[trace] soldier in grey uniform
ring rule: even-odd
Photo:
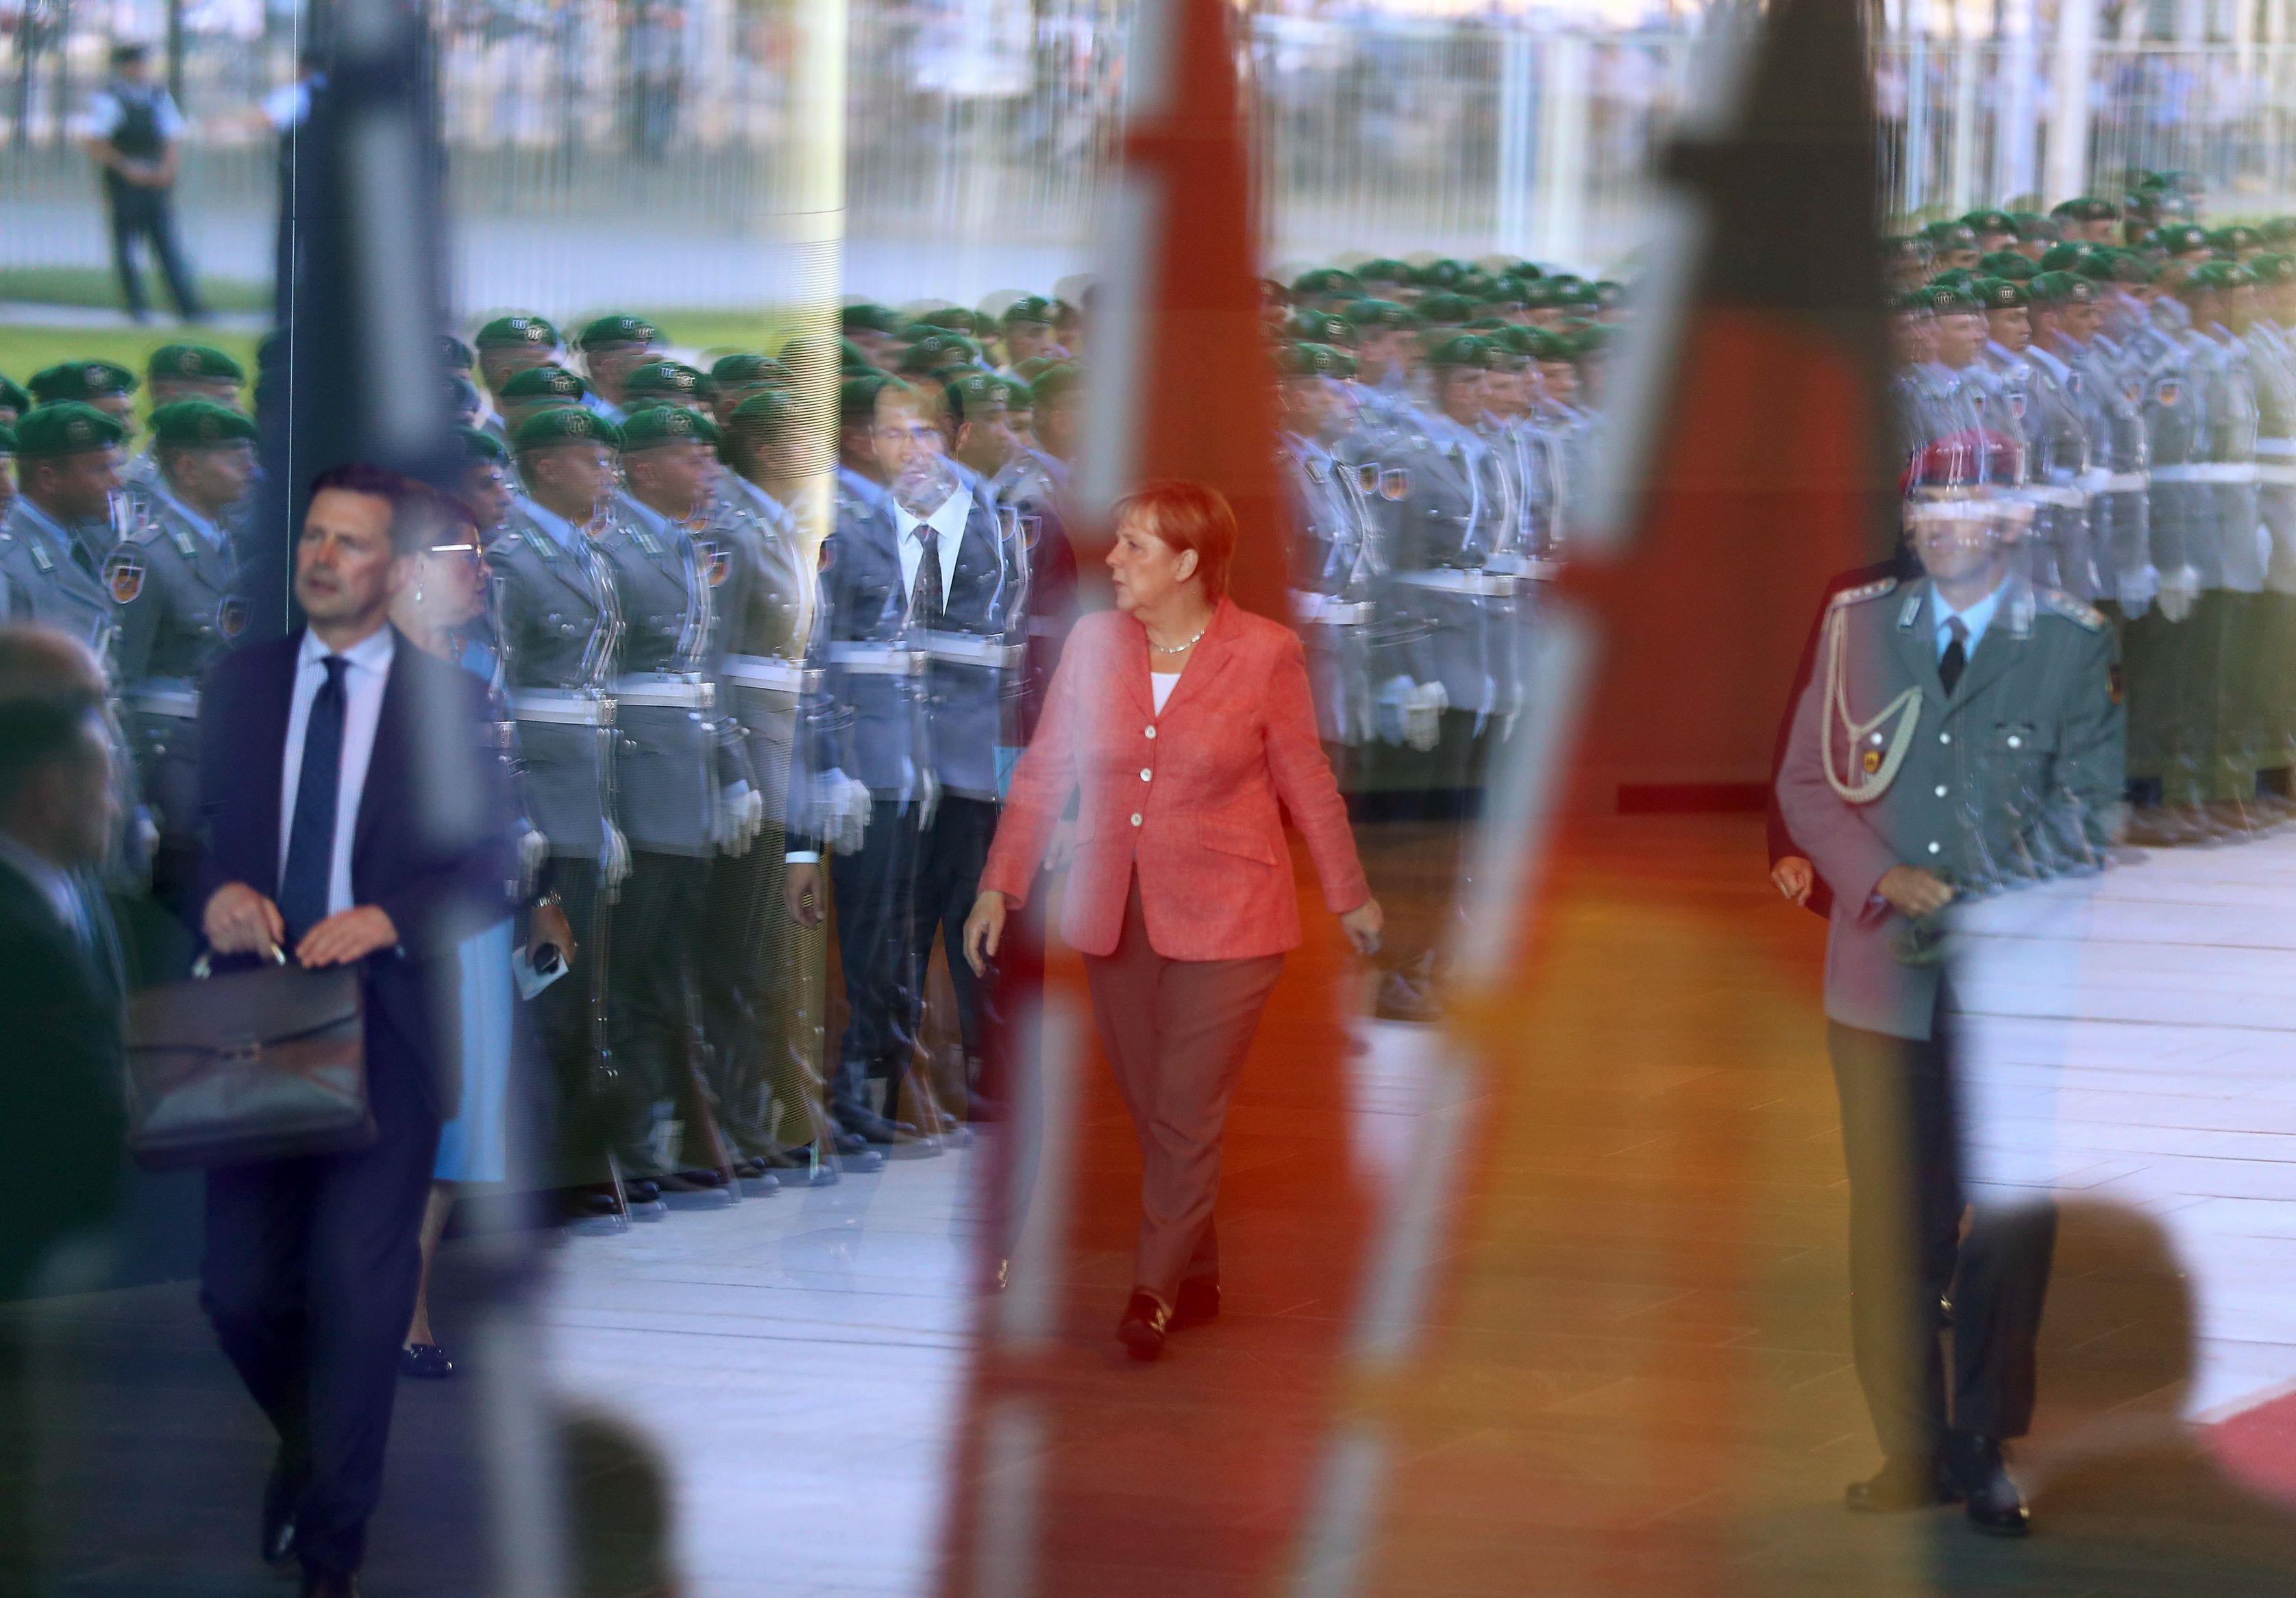
[[[619,818],[633,858],[616,912],[623,957],[610,974],[610,1042],[617,1067],[650,1086],[656,1109],[654,1157],[637,1172],[675,1195],[726,1191],[733,1164],[715,1123],[693,987],[699,937],[714,856],[746,849],[762,824],[763,806],[739,733],[725,717],[715,662],[720,649],[715,594],[727,576],[730,556],[701,549],[693,537],[717,477],[714,424],[685,407],[655,406],[631,413],[621,429],[627,491],[614,497],[598,545],[611,565],[624,619],[614,684],[617,731],[614,772]]]
[[[199,398],[234,410],[242,409],[241,397],[245,378],[243,368],[226,353],[208,346],[173,342],[155,349],[147,361],[145,374],[149,405],[153,412],[181,399]],[[126,488],[140,494],[156,479],[159,471],[155,445],[149,445],[129,463],[123,473]]]
[[[568,975],[537,995],[532,1007],[538,1044],[551,1068],[557,1100],[558,1173],[576,1217],[620,1214],[609,1151],[627,1172],[627,1198],[650,1214],[660,1192],[650,1179],[652,1093],[619,1072],[607,1045],[605,1016],[614,959],[611,899],[629,869],[629,848],[615,821],[613,676],[623,619],[611,568],[593,537],[616,482],[617,429],[584,407],[568,405],[526,418],[514,438],[526,496],[513,504],[486,552],[494,578],[500,675],[508,713],[518,726],[529,818],[549,843],[551,882],[576,940]]]
[[[1982,278],[1972,286],[1986,306],[1990,338],[1986,352],[1988,364],[2004,376],[2025,445],[2026,497],[2037,509],[2028,537],[2028,574],[2045,586],[2055,586],[2089,603],[2106,596],[2108,590],[2094,534],[2094,509],[2086,482],[2092,450],[2087,417],[2073,372],[2047,350],[2038,348],[2032,335],[2030,291],[2027,284]]]
[[[584,326],[577,343],[584,361],[590,392],[584,402],[619,425],[631,407],[622,385],[627,373],[652,361],[660,339],[658,328],[644,318],[622,313],[598,317]]]
[[[1380,677],[1372,645],[1384,557],[1357,468],[1333,455],[1344,418],[1339,351],[1319,343],[1291,343],[1278,350],[1278,392],[1282,427],[1280,461],[1292,514],[1291,608],[1306,645],[1321,735],[1345,791],[1353,791],[1356,754],[1374,737],[1373,692]]]
[[[1474,425],[1482,416],[1487,346],[1473,335],[1456,334],[1436,340],[1426,353],[1433,389],[1431,406],[1397,427],[1381,441],[1379,494],[1391,509],[1385,523],[1390,570],[1379,601],[1384,676],[1372,695],[1377,737],[1365,746],[1359,812],[1365,821],[1365,865],[1382,902],[1395,907],[1381,961],[1386,966],[1375,1012],[1386,1020],[1430,1020],[1440,1014],[1439,955],[1451,929],[1466,829],[1480,813],[1484,768],[1496,717],[1510,709],[1508,674],[1520,578],[1489,565],[1504,535],[1503,493],[1497,456]]]
[[[579,376],[559,365],[546,363],[521,371],[506,379],[493,396],[510,438],[514,439],[525,422],[541,412],[566,406],[586,406],[588,387]]]
[[[114,681],[122,701],[122,720],[160,837],[153,887],[164,898],[178,887],[187,891],[198,843],[196,734],[200,679],[245,630],[250,618],[247,601],[238,591],[238,558],[226,519],[244,497],[256,471],[256,426],[251,417],[212,401],[193,397],[161,406],[150,417],[155,476],[135,504],[131,529],[106,560],[105,582],[119,611]]]
[[[85,403],[110,416],[121,428],[123,446],[133,442],[136,430],[135,395],[139,385],[136,374],[123,365],[103,359],[86,359],[57,363],[35,373],[28,384],[35,404],[43,406],[68,401]]]
[[[480,378],[495,414],[485,430],[500,435],[512,424],[503,407],[502,391],[506,383],[522,372],[555,362],[561,340],[557,328],[545,319],[528,313],[513,313],[492,319],[480,327],[473,340]]]
[[[2267,806],[2285,812],[2296,807],[2291,767],[2296,767],[2296,256],[2266,251],[2249,263],[2258,282],[2259,316],[2248,333],[2259,400],[2259,511],[2271,541],[2264,591],[2258,598],[2260,639],[2253,668],[2259,684],[2264,739],[2259,753]]]
[[[825,975],[824,947],[802,947],[782,906],[792,747],[803,680],[811,564],[794,514],[766,485],[800,483],[798,428],[784,394],[757,392],[729,414],[717,447],[724,472],[696,538],[704,561],[726,573],[714,592],[722,648],[717,671],[759,784],[765,819],[758,840],[745,853],[721,853],[713,865],[698,971],[701,1004],[711,1054],[719,1125],[733,1146],[736,1175],[745,1180],[771,1184],[775,1170],[803,1167],[816,1182],[835,1180],[836,1166],[818,1157],[831,1143],[816,1057],[819,987]]]
[[[2070,815],[2097,837],[2123,789],[2122,720],[2112,686],[2113,633],[2096,611],[2015,575],[2007,530],[2030,506],[1971,496],[1974,451],[1956,439],[1926,449],[1915,464],[1911,535],[1925,575],[1907,584],[1887,578],[1835,596],[1820,635],[1819,658],[1797,710],[1775,791],[1787,824],[1833,892],[1824,998],[1851,1184],[1852,1348],[1886,1462],[1880,1474],[1849,1489],[1853,1510],[1898,1511],[1960,1499],[1980,1530],[2014,1537],[2028,1529],[2027,1506],[2003,1466],[2002,1443],[2026,1431],[2034,1396],[2034,1353],[2055,1227],[2053,1208],[1978,1204],[1966,1235],[1956,1094],[1950,968],[1918,956],[1911,922],[1933,922],[1961,885],[1982,885],[2045,815]],[[1952,1373],[1940,1359],[1937,1306],[1950,1290],[1955,1330]]]
[[[741,405],[754,395],[764,392],[787,392],[792,386],[791,375],[779,362],[758,353],[738,352],[719,357],[709,368],[707,396],[713,417],[723,429]]]
[[[16,423],[19,492],[0,526],[0,611],[7,620],[46,625],[78,637],[111,669],[118,617],[105,568],[114,536],[124,430],[111,416],[78,401],[56,401],[37,406]]]

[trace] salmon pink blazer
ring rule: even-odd
[[[1305,839],[1330,910],[1343,914],[1370,898],[1341,797],[1318,738],[1301,643],[1288,628],[1222,600],[1160,715],[1153,709],[1146,632],[1136,620],[1116,611],[1082,617],[1067,642],[1033,740],[1019,762],[980,885],[1026,902],[1054,826],[1073,792],[1081,796],[1061,931],[1083,954],[1111,955],[1118,943],[1136,871],[1149,941],[1155,953],[1174,960],[1220,960],[1277,955],[1299,945],[1301,923],[1280,813],[1287,811]]]

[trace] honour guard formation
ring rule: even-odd
[[[1087,309],[1027,293],[984,307],[847,305],[838,333],[770,351],[680,351],[644,316],[607,314],[567,330],[521,310],[439,341],[469,458],[424,569],[472,604],[423,635],[489,676],[523,831],[516,1044],[540,1086],[490,1091],[547,1102],[546,1159],[531,1175],[578,1226],[615,1228],[927,1158],[1004,1109],[1042,933],[1015,922],[1005,959],[976,975],[959,947],[1007,790],[1078,611],[1107,604],[1102,549],[1080,547],[1069,488],[1093,366]],[[1835,594],[1785,755],[1773,864],[1789,897],[1831,890],[1836,1053],[1939,1077],[1937,914],[1951,897],[2103,864],[2126,845],[2190,848],[2255,837],[2296,814],[2296,217],[2206,230],[2185,179],[2146,174],[2121,196],[1936,222],[1891,242],[1894,422],[1909,507],[1900,557]],[[1265,285],[1266,349],[1279,400],[1292,594],[1318,725],[1387,926],[1365,998],[1374,1017],[1411,1025],[1440,1019],[1466,849],[1486,779],[1533,695],[1530,647],[1603,458],[1607,363],[1633,306],[1628,288],[1518,261],[1365,259]],[[169,900],[196,867],[201,679],[245,632],[257,436],[240,366],[218,349],[172,343],[138,372],[92,358],[0,380],[0,612],[80,639],[108,668],[125,824],[106,869],[117,900]],[[2036,1240],[2015,1232],[1990,1258],[2005,1304],[1992,1364],[1955,1377],[1880,1369],[1910,1309],[1893,1283],[1862,1283],[1858,1342],[1895,1473],[1861,1490],[1875,1507],[1949,1490],[1999,1528],[2021,1521],[1992,1475],[2019,1419]],[[196,951],[160,917],[129,913],[143,981],[173,978]],[[1866,1192],[1906,1174],[1845,1119]],[[798,377],[833,365],[835,406],[816,436]],[[1949,1233],[1961,1206],[1948,1178],[1923,1189],[1923,1225]]]

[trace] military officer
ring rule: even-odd
[[[1373,738],[1373,685],[1379,679],[1371,648],[1379,584],[1384,574],[1377,531],[1355,467],[1332,454],[1344,421],[1336,351],[1324,344],[1292,343],[1278,351],[1281,459],[1292,512],[1292,608],[1306,643],[1321,736],[1331,751],[1344,791],[1352,788],[1354,754]]]
[[[238,557],[225,518],[243,500],[255,472],[256,424],[243,413],[208,399],[192,398],[159,406],[150,417],[155,473],[127,534],[106,558],[105,584],[119,610],[115,677],[122,702],[122,720],[160,837],[153,884],[161,892],[184,881],[197,848],[196,727],[199,683],[206,669],[243,634],[250,618],[247,601],[238,591]]]
[[[622,386],[628,373],[652,360],[660,340],[657,326],[641,316],[616,314],[596,318],[583,328],[577,343],[584,361],[590,393],[584,402],[618,425],[631,406]]]
[[[734,1146],[736,1175],[754,1183],[771,1183],[774,1171],[804,1172],[816,1184],[836,1180],[838,1151],[874,1163],[857,1139],[840,1137],[828,1116],[818,1064],[822,987],[826,976],[825,943],[819,929],[800,929],[785,914],[783,894],[793,742],[803,681],[813,560],[789,503],[805,492],[802,440],[787,396],[767,389],[755,393],[730,414],[717,447],[725,473],[697,540],[713,569],[724,570],[715,599],[724,645],[718,668],[731,715],[746,742],[763,799],[764,824],[757,842],[743,854],[721,853],[713,864],[698,971],[700,996],[712,1056],[720,1125]]]
[[[1038,357],[1069,358],[1054,325],[1055,308],[1052,300],[1039,295],[1022,295],[1007,306],[998,319],[1005,358],[1002,370],[1010,374],[1026,361]]]
[[[840,312],[840,332],[841,340],[852,345],[868,367],[890,371],[905,348],[899,335],[905,321],[880,304],[863,302],[844,306]]]
[[[153,411],[183,398],[199,398],[239,410],[244,370],[226,354],[205,346],[171,343],[155,350],[148,361],[145,373],[150,404]],[[155,441],[130,460],[123,472],[124,488],[139,496],[148,490],[160,476]]]
[[[517,497],[510,450],[496,434],[481,429],[458,430],[466,452],[466,463],[455,488],[457,496],[478,526],[482,544],[491,543],[502,529]]]
[[[656,405],[672,405],[701,411],[709,404],[711,382],[708,373],[680,362],[665,358],[649,361],[631,369],[622,380],[626,402],[634,409]]]
[[[2032,338],[2030,297],[2025,285],[2002,279],[1979,279],[1972,288],[1986,307],[1989,334],[1985,360],[2003,380],[2003,392],[2024,444],[2025,496],[2037,511],[2022,545],[2028,576],[2041,586],[2059,587],[2088,603],[2106,595],[2105,581],[2093,543],[2090,494],[2083,480],[2089,467],[2089,432],[2070,370],[2045,350],[2037,350]]]
[[[15,424],[19,492],[0,526],[0,597],[6,619],[52,626],[81,640],[110,668],[118,615],[105,566],[112,545],[125,430],[109,414],[76,400],[56,400],[37,406]]]
[[[792,385],[791,374],[778,362],[759,354],[741,352],[720,356],[710,367],[707,396],[713,417],[722,429],[742,403],[757,393],[767,391],[787,391]]]
[[[639,1215],[659,1215],[651,1135],[653,1094],[620,1073],[608,1048],[604,1020],[614,961],[611,899],[629,868],[629,848],[615,820],[613,676],[623,621],[612,567],[594,537],[616,484],[618,430],[587,408],[568,404],[526,418],[515,436],[517,466],[527,494],[513,503],[487,553],[496,584],[500,672],[509,713],[518,725],[529,815],[550,846],[550,879],[576,939],[568,975],[537,996],[532,1010],[540,1046],[550,1065],[558,1096],[558,1171],[575,1216],[612,1216],[624,1212],[607,1153],[619,1157],[630,1207]]]
[[[1850,1179],[1853,1344],[1857,1370],[1886,1459],[1881,1473],[1848,1489],[1852,1510],[1903,1511],[1959,1499],[1980,1530],[2022,1536],[2029,1512],[2003,1463],[2002,1443],[2026,1431],[2034,1397],[2034,1351],[2055,1225],[2047,1205],[2013,1209],[1980,1198],[1964,1237],[1948,968],[1922,955],[1915,923],[1931,924],[1962,886],[1987,883],[1997,863],[2045,845],[2038,831],[2054,824],[2095,842],[2123,785],[2121,715],[2112,687],[2113,634],[2097,611],[2016,576],[2009,532],[2031,507],[1973,491],[1978,450],[1953,439],[1926,448],[1915,464],[1907,520],[1924,575],[1906,584],[1889,578],[1835,595],[1821,634],[1819,661],[1797,709],[1775,791],[1787,824],[1833,893],[1824,999]],[[1950,1375],[1940,1358],[1937,1306],[1950,1290],[1956,1335]]]
[[[1418,404],[1414,381],[1417,365],[1420,320],[1414,311],[1392,300],[1360,299],[1349,303],[1344,313],[1356,330],[1355,355],[1358,367],[1357,401],[1364,424],[1376,430],[1403,426]]]
[[[596,409],[585,405],[590,390],[581,377],[568,369],[551,363],[528,368],[506,379],[493,397],[513,440],[525,422],[542,411],[569,406]]]
[[[723,717],[715,660],[721,648],[714,597],[731,556],[698,546],[693,531],[709,503],[717,475],[714,424],[684,406],[655,406],[631,413],[621,431],[626,491],[613,497],[599,545],[611,566],[624,619],[614,685],[617,729],[614,774],[619,823],[629,841],[633,864],[616,911],[626,957],[612,971],[609,1011],[614,1061],[652,1088],[656,1113],[653,1159],[641,1172],[668,1193],[694,1196],[727,1190],[732,1161],[719,1137],[703,1081],[703,1045],[692,999],[699,931],[715,855],[745,850],[762,824],[763,803],[737,733]]]
[[[492,319],[480,328],[474,339],[478,370],[482,383],[499,408],[501,389],[509,380],[523,371],[555,362],[561,338],[558,330],[547,319],[528,313],[513,313]]]

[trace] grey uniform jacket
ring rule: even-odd
[[[2269,534],[2271,546],[2264,581],[2276,593],[2296,594],[2296,348],[2292,348],[2286,331],[2275,324],[2259,321],[2247,333],[2259,405],[2259,436],[2257,441],[2259,513]]]
[[[1365,509],[1362,478],[1356,467],[1338,459],[1319,442],[1287,434],[1280,458],[1292,514],[1292,608],[1306,649],[1320,736],[1329,742],[1360,746],[1373,736],[1372,707],[1378,677],[1374,646],[1374,596],[1385,566],[1374,519]]]
[[[154,818],[164,834],[186,838],[197,826],[196,686],[209,668],[244,633],[249,618],[247,601],[236,593],[237,561],[223,532],[157,487],[136,501],[135,525],[106,561],[105,580],[119,605],[115,679],[120,689],[124,725]]]
[[[817,612],[808,664],[819,674],[809,678],[801,732],[800,770],[817,774],[834,769],[866,785],[878,799],[921,799],[932,763],[922,671],[916,670],[891,500],[879,486],[843,467],[837,472],[834,523],[821,553]]]
[[[118,610],[101,577],[108,551],[108,530],[63,529],[20,495],[0,520],[0,614],[11,622],[29,622],[54,627],[85,642],[108,666],[112,659]]]
[[[2102,616],[2081,602],[2012,578],[1951,696],[1939,679],[1930,580],[1882,579],[1833,598],[1809,684],[1798,706],[1775,791],[1787,826],[1833,892],[1824,979],[1827,1016],[1849,1027],[1913,1039],[1931,1036],[1939,968],[1900,963],[1893,942],[1905,920],[1874,895],[1877,882],[1893,866],[1911,864],[1967,882],[1977,875],[1979,845],[1999,859],[2013,846],[2012,812],[2021,797],[2070,793],[2100,818],[2119,799],[2124,783],[2125,721],[2114,691],[2115,635]],[[1850,744],[1841,709],[1826,702],[1831,628],[1841,623],[1843,668],[1837,689],[1857,723],[1878,717],[1907,689],[1919,692],[1901,764],[1880,796],[1855,804],[1837,791],[1828,769],[1854,786],[1886,766],[1898,718]]]
[[[736,478],[728,479],[699,538],[713,561],[721,546],[729,562],[728,576],[716,591],[722,650],[718,673],[729,697],[727,708],[745,738],[769,822],[786,824],[792,742],[803,676],[805,588],[809,580],[794,519],[786,508],[750,484]]]
[[[599,714],[609,701],[622,622],[611,565],[591,539],[578,529],[564,543],[520,502],[487,552],[496,589],[496,624],[502,681],[509,714],[518,725],[525,798],[532,823],[558,854],[594,856],[605,843],[605,827],[613,815],[611,719]]]
[[[1450,709],[1480,714],[1512,709],[1507,701],[1515,617],[1514,577],[1488,569],[1498,545],[1503,504],[1497,466],[1488,441],[1445,417],[1425,416],[1423,428],[1396,437],[1382,463],[1401,479],[1382,476],[1382,493],[1401,490],[1391,528],[1390,571],[1382,629],[1400,644],[1407,675],[1417,684],[1441,683]]]

